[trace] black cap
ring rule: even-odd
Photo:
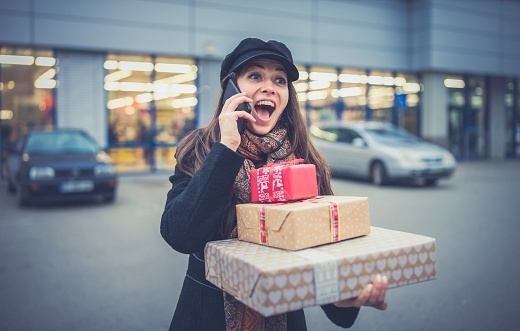
[[[278,61],[285,67],[287,73],[287,77],[290,82],[298,80],[299,76],[299,72],[294,64],[290,50],[283,43],[272,40],[265,42],[257,38],[246,38],[229,54],[226,57],[222,63],[221,67],[220,78],[221,80],[231,72],[238,72],[242,65],[251,60],[259,58],[266,58]]]

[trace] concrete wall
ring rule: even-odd
[[[293,51],[296,62],[303,64],[318,64],[378,69],[404,70],[408,68],[408,2],[404,0],[333,1],[303,0],[266,0],[261,2],[250,0],[180,0],[176,1],[100,0],[83,1],[55,0],[2,0],[0,4],[0,43],[95,51],[114,51],[181,56],[209,57],[221,60],[242,38],[252,36],[264,39],[276,39],[284,41]]]
[[[95,138],[99,145],[103,148],[107,146],[107,131],[106,98],[102,83],[105,75],[103,64],[106,56],[102,53],[94,53],[63,51],[60,51],[55,55],[59,62],[59,66],[60,70],[57,77],[59,82],[57,93],[57,127],[66,127],[83,129],[91,134]]]
[[[423,107],[421,119],[422,135],[424,139],[444,147],[448,147],[448,131],[447,106],[447,89],[444,85],[445,74],[439,73],[428,73],[423,75],[424,92],[423,93]]]
[[[520,75],[520,19],[520,2],[508,0],[429,0],[413,1],[412,7],[414,15],[412,27],[413,70],[431,70],[464,73],[500,75]]]

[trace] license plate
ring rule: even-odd
[[[444,171],[444,168],[428,168],[427,170],[426,168],[426,173],[439,173]]]
[[[64,182],[60,184],[60,192],[64,193],[79,192],[88,192],[93,190],[94,189],[94,185],[93,181],[87,180],[83,180],[81,181],[72,181]]]

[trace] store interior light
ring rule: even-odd
[[[307,101],[307,94],[305,93],[297,93],[298,100],[299,102],[303,102]]]
[[[406,103],[408,107],[416,107],[419,102],[419,96],[416,94],[408,94],[406,98]]]
[[[141,71],[146,71],[144,72],[153,71],[154,67],[153,63],[147,62],[124,61],[120,61],[117,67],[122,70]]]
[[[108,101],[107,104],[107,108],[110,109],[114,109],[123,107],[130,106],[134,103],[134,99],[131,97],[126,97],[122,98],[114,99]]]
[[[396,77],[394,80],[394,84],[397,86],[404,86],[406,83],[406,79],[402,77]]]
[[[419,83],[408,83],[403,86],[404,91],[408,93],[415,93],[419,92],[421,88]]]
[[[339,90],[339,96],[342,97],[347,97],[363,95],[365,90],[360,87],[351,87],[349,88],[343,88]]]
[[[361,77],[360,75],[352,74],[340,74],[339,77],[338,76],[340,82],[347,83],[361,83]]]
[[[394,85],[395,80],[394,78],[389,76],[385,76],[384,78],[383,76],[383,85],[387,85],[390,86]]]
[[[104,87],[105,90],[110,91],[118,91],[119,89],[119,82],[105,82]]]
[[[299,76],[298,80],[307,80],[308,78],[308,73],[305,71],[299,71]]]
[[[197,89],[197,88],[195,85],[191,84],[171,84],[170,86],[170,90],[172,94],[176,94],[185,93],[189,94],[192,93],[196,93]]]
[[[338,77],[337,74],[333,73],[319,72],[311,72],[309,76],[311,80],[315,80],[326,81],[332,82],[337,81]]]
[[[464,80],[458,79],[445,79],[444,81],[444,85],[449,88],[463,88],[465,87],[465,83]]]
[[[106,75],[104,81],[107,82],[111,82],[120,80],[128,77],[132,75],[132,72],[128,70],[120,70]]]
[[[295,85],[294,83],[294,87],[296,91],[297,92],[303,92],[308,90],[308,84],[306,83],[296,83]]]
[[[56,59],[52,57],[37,57],[35,61],[35,64],[39,66],[54,66],[56,62]]]
[[[383,85],[383,77],[381,76],[377,76],[373,75],[375,76],[369,76],[368,79],[368,83],[372,85]]]
[[[113,70],[117,69],[118,65],[118,62],[113,60],[108,60],[104,62],[104,68],[108,70]]]
[[[4,109],[2,110],[0,110],[0,119],[3,120],[11,120],[13,118],[14,114],[12,110]]]
[[[313,91],[308,93],[307,94],[307,100],[321,100],[326,98],[328,94],[327,91]]]
[[[324,89],[330,87],[330,82],[328,81],[318,80],[320,81],[312,81],[309,83],[309,87],[311,90],[315,90]]]
[[[52,89],[56,87],[57,86],[57,82],[56,80],[48,79],[36,79],[34,85],[37,88],[41,88]]]
[[[189,73],[192,69],[192,65],[180,64],[179,64],[157,63],[155,66],[155,70],[158,72],[179,73]]]
[[[56,72],[57,71],[53,68],[50,68],[38,77],[37,79],[42,80],[47,80],[51,79],[55,76]]]
[[[0,64],[22,65],[32,65],[34,62],[34,57],[32,56],[28,56],[8,55],[0,55]]]
[[[197,98],[193,97],[189,97],[191,98],[177,99],[173,100],[172,103],[172,107],[175,108],[179,108],[190,107],[195,106],[198,102]]]
[[[138,103],[144,103],[151,102],[153,99],[153,94],[151,93],[143,93],[145,94],[140,94],[135,97],[135,101]]]

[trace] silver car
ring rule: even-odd
[[[316,148],[322,153],[329,165],[333,174],[342,174],[371,180],[375,185],[384,185],[394,180],[410,179],[431,186],[435,185],[439,179],[449,177],[454,173],[457,164],[455,159],[449,151],[434,144],[423,141],[419,138],[387,122],[367,121],[369,122],[349,121],[347,122],[339,122],[323,123],[311,126],[310,131]]]

